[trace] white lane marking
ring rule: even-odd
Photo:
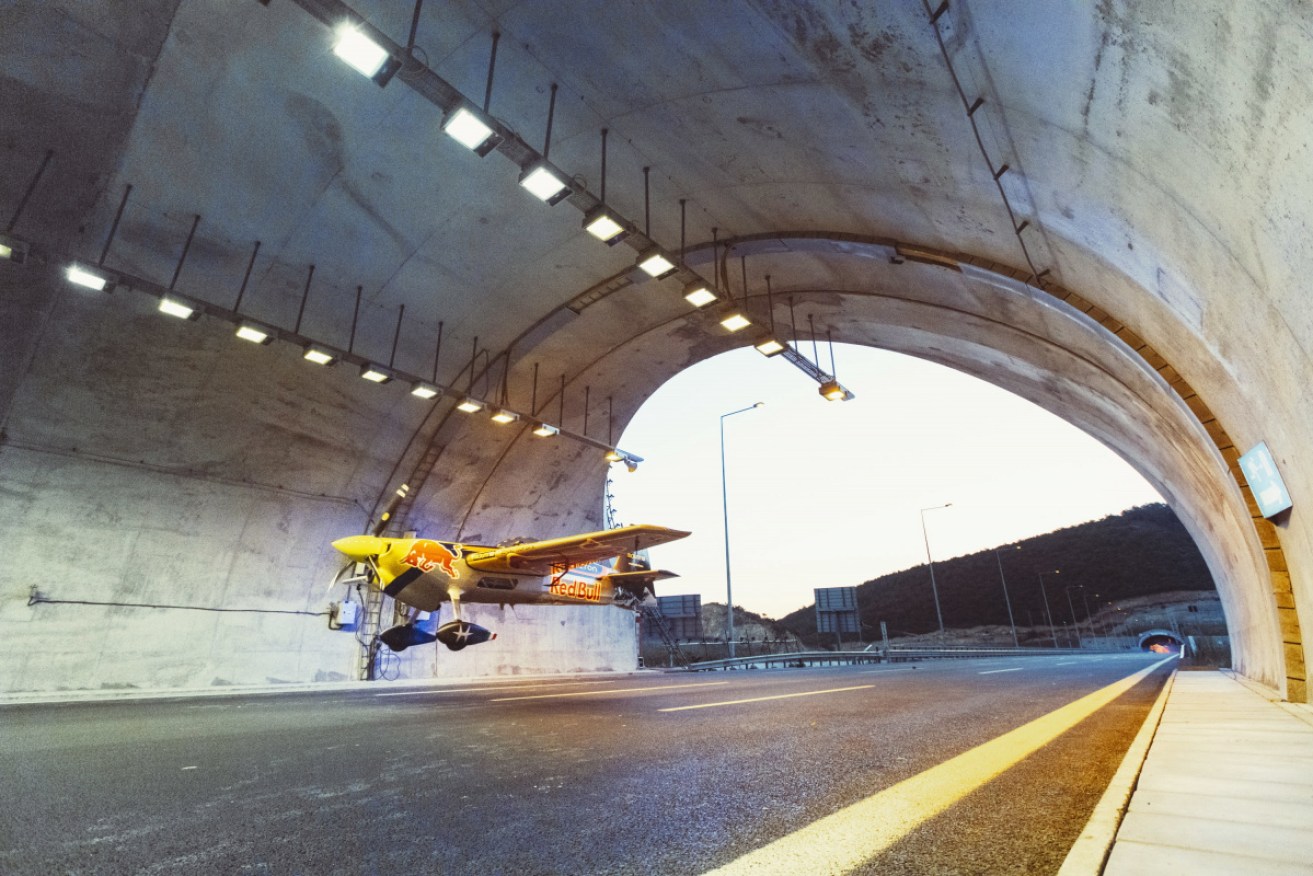
[[[810,873],[840,874],[852,871],[884,851],[925,822],[1047,744],[1125,692],[1171,658],[1167,658],[901,782],[823,818],[712,871],[704,876],[765,876]]]
[[[704,682],[684,684],[652,686],[624,689],[614,689],[590,691],[519,696],[514,697],[494,698],[489,702],[503,702],[598,695],[606,694],[644,692],[654,692],[693,687],[716,686],[730,684],[726,681],[720,682]]]
[[[1003,669],[991,670],[979,672],[978,674],[992,674],[1006,672],[1016,671],[1020,671],[1023,667],[1014,667]]]
[[[195,765],[188,765],[190,766],[185,766],[181,768],[182,771],[195,770],[199,767]]]
[[[1054,664],[1056,666],[1073,665],[1082,661],[1061,661]]]
[[[613,681],[594,681],[592,682],[570,682],[557,685],[537,684],[509,685],[486,686],[454,689],[446,688],[430,688],[406,691],[375,693],[375,697],[402,696],[414,696],[432,694],[449,693],[480,692],[495,693],[512,690],[537,689],[547,686],[570,686],[608,684],[618,683]]]
[[[874,684],[848,687],[774,695],[719,702],[672,707],[659,709],[660,712],[673,712],[759,702],[857,690],[874,688]]]
[[[876,674],[898,672],[916,671],[916,667],[905,667],[903,668],[877,669],[866,670],[862,671],[862,674]]]

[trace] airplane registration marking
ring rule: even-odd
[[[1024,667],[1014,667],[1010,668],[982,671],[977,674],[992,674],[1015,671],[1019,671]]]
[[[818,820],[710,872],[703,876],[767,876],[806,873],[844,874],[861,867],[924,823],[999,775],[1120,696],[1174,656],[1155,663],[925,771]]]
[[[699,704],[659,709],[660,712],[674,712],[759,702],[834,693],[868,689],[876,686],[868,684],[839,688],[774,695],[711,703]]]
[[[682,688],[719,686],[729,684],[726,680],[718,682],[705,682],[671,685],[666,685],[621,689],[613,689],[590,691],[519,696],[502,698],[494,698],[489,702],[503,702],[598,695],[621,693],[648,692],[658,692]]]

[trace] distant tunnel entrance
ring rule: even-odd
[[[1180,653],[1183,645],[1183,639],[1177,634],[1168,630],[1157,629],[1146,632],[1140,635],[1139,646],[1142,651],[1152,651],[1160,653]]]

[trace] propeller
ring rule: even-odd
[[[370,557],[382,553],[386,548],[386,542],[380,537],[400,505],[408,497],[409,485],[403,483],[394,493],[377,522],[366,534],[346,537],[333,542],[333,547],[348,557],[346,564],[337,571],[328,585],[330,589],[339,583],[345,574],[349,572],[358,562],[366,562]],[[371,568],[369,575],[372,579],[373,572]]]

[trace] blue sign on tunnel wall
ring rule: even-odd
[[[1264,518],[1270,518],[1291,507],[1292,503],[1285,485],[1278,471],[1274,460],[1265,442],[1261,442],[1238,459],[1241,468]]]

